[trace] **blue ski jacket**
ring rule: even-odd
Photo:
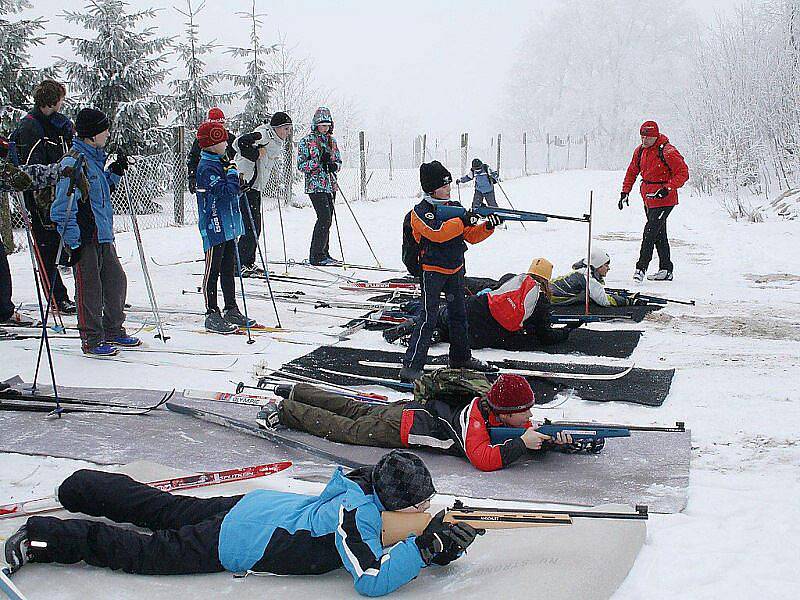
[[[220,156],[203,150],[196,172],[196,192],[198,208],[198,224],[203,242],[204,252],[212,247],[243,235],[244,228],[239,206],[239,176],[236,168],[230,168],[226,173],[220,160]]]
[[[89,235],[94,235],[98,243],[113,243],[114,239],[113,223],[114,211],[111,199],[112,188],[119,183],[121,177],[104,168],[108,156],[103,149],[91,146],[80,139],[74,139],[71,149],[84,156],[89,187],[89,203],[93,220],[94,232],[87,231],[88,227],[80,228],[78,220],[78,211],[87,203],[79,189],[75,188],[69,215],[66,214],[69,201],[67,193],[71,181],[67,178],[61,178],[56,186],[55,198],[50,210],[50,218],[56,225],[66,245],[73,249],[78,248],[82,243],[94,241],[85,238]],[[76,159],[68,153],[60,162],[60,170],[74,166]],[[92,218],[84,220],[84,224],[91,222]]]
[[[500,180],[497,172],[490,170],[484,165],[480,170],[476,171],[472,170],[467,174],[458,179],[458,183],[466,183],[474,178],[475,182],[475,189],[482,194],[492,192],[494,189],[493,183]]]
[[[319,497],[269,490],[256,490],[245,495],[223,519],[219,539],[219,560],[226,569],[233,572],[268,570],[273,573],[323,573],[343,566],[352,575],[355,588],[361,595],[378,596],[388,594],[415,578],[425,565],[413,536],[384,550],[381,540],[382,519],[381,513],[384,509],[376,495],[345,475],[339,466]]]

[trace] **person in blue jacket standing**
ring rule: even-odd
[[[60,235],[69,266],[73,267],[76,290],[77,317],[83,352],[89,357],[104,358],[116,356],[119,347],[127,348],[139,346],[142,341],[127,334],[123,326],[125,318],[124,308],[127,294],[127,278],[118,258],[114,242],[113,220],[114,216],[111,194],[128,167],[127,157],[121,154],[106,168],[107,155],[104,149],[109,136],[110,122],[105,114],[93,108],[84,108],[78,113],[75,124],[76,136],[71,148],[60,162],[61,173],[72,171],[80,155],[84,158],[82,172],[75,177],[79,182],[70,195],[71,179],[63,176],[56,185],[55,199],[50,210],[50,216]]]
[[[255,320],[246,318],[238,308],[235,295],[237,240],[245,231],[240,210],[240,189],[239,174],[235,164],[225,158],[229,136],[223,124],[217,121],[207,121],[198,126],[197,137],[201,151],[196,173],[196,192],[198,207],[198,225],[202,239],[205,256],[205,270],[202,288],[206,307],[205,329],[211,333],[226,334],[235,333],[238,328],[255,325]],[[217,283],[219,279],[224,299],[224,310],[221,315],[217,299]]]
[[[314,496],[262,489],[238,496],[206,498],[173,495],[139,483],[122,474],[79,469],[58,487],[57,498],[65,509],[153,530],[151,535],[91,520],[34,516],[5,542],[5,558],[13,573],[27,563],[84,563],[132,573],[155,575],[205,573],[228,571],[236,573],[265,572],[281,575],[321,574],[343,567],[351,574],[356,591],[367,596],[386,595],[411,581],[429,564],[445,565],[458,558],[482,531],[463,523],[453,524],[443,522],[444,511],[434,517],[421,535],[410,534],[406,539],[385,549],[382,543],[382,511],[425,512],[435,491],[430,473],[419,456],[404,450],[393,450],[372,466],[362,467],[346,474],[338,467],[322,492]]]
[[[497,207],[498,205],[495,197],[494,184],[499,181],[499,174],[484,163],[478,157],[472,160],[470,172],[457,180],[458,184],[465,183],[474,179],[475,183],[475,188],[472,205],[472,211],[483,205],[484,201],[491,207]]]

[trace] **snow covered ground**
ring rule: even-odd
[[[800,455],[796,426],[800,421],[800,317],[800,233],[796,222],[776,221],[754,224],[732,221],[712,198],[694,196],[688,190],[668,221],[676,276],[671,283],[645,282],[638,290],[698,301],[695,307],[671,305],[642,323],[646,332],[632,358],[639,367],[677,368],[670,396],[660,409],[622,403],[603,404],[572,400],[546,416],[647,424],[685,421],[692,432],[693,457],[687,510],[678,515],[653,515],[648,524],[647,542],[627,580],[613,598],[750,598],[766,595],[793,597],[800,591],[797,558],[800,554]],[[263,361],[274,367],[310,351],[313,343],[330,342],[319,333],[336,332],[343,319],[319,313],[348,313],[340,309],[317,310],[302,304],[278,304],[284,327],[316,332],[284,333],[282,342],[263,335],[250,347],[241,336],[223,338],[192,331],[202,329],[202,316],[166,314],[172,348],[227,350],[242,356],[215,356],[149,353],[121,355],[153,364],[90,360],[79,356],[77,340],[54,340],[57,380],[65,385],[233,390],[229,381],[252,381],[252,366]],[[621,212],[616,207],[622,172],[585,171],[541,175],[502,183],[517,208],[576,215],[587,211],[589,189],[594,190],[594,243],[603,246],[613,258],[609,286],[635,288],[631,280],[644,218],[638,200]],[[586,225],[552,220],[546,224],[510,225],[467,253],[468,273],[490,277],[525,270],[534,256],[547,256],[560,274],[586,252]],[[5,454],[0,457],[0,502],[49,494],[55,484],[81,464],[71,460]],[[383,264],[400,267],[401,218],[416,199],[398,198],[352,205]],[[159,267],[149,263],[160,307],[203,311],[201,295],[181,293],[201,284],[201,263]],[[162,262],[202,256],[197,228],[143,231],[146,252]],[[26,380],[33,378],[36,342],[30,341],[1,342],[0,379],[19,374]],[[289,257],[306,258],[314,213],[307,208],[284,211]],[[129,283],[128,302],[142,308],[149,303],[130,234],[118,237],[118,253],[125,259]],[[370,254],[343,204],[338,211],[346,259],[370,264]],[[34,297],[27,253],[10,256],[17,302],[30,303]],[[270,258],[282,255],[276,213],[266,214]],[[275,325],[270,303],[250,297],[247,308],[262,324]],[[328,290],[274,282],[275,290],[302,290],[311,295],[347,295],[334,284]],[[389,349],[378,334],[361,331],[346,344]],[[141,334],[152,349],[162,345],[147,330]],[[314,271],[295,267],[292,274],[318,276]],[[247,281],[248,291],[262,290],[263,284]],[[130,332],[138,327],[132,320],[146,314],[131,312]],[[462,185],[464,202],[471,200],[471,189]],[[384,273],[359,272],[377,281]],[[332,236],[332,254],[337,255],[335,232]],[[596,540],[598,553],[603,551],[603,540]],[[536,582],[520,582],[521,591]],[[226,372],[203,370],[229,367]]]

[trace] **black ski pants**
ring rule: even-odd
[[[205,270],[203,282],[203,292],[205,300],[207,314],[219,311],[217,296],[217,282],[219,281],[222,289],[224,301],[224,311],[237,307],[235,295],[236,255],[236,240],[229,240],[225,242],[211,247],[205,254]]]
[[[654,247],[658,254],[660,270],[674,271],[670,255],[670,247],[667,232],[667,219],[674,206],[667,207],[645,208],[646,218],[639,258],[636,265],[637,270],[646,271],[652,258]]]
[[[325,259],[330,258],[329,249],[330,228],[332,223],[334,208],[334,199],[331,193],[320,192],[308,194],[315,210],[317,219],[313,229],[309,257],[309,262],[313,263],[317,263]]]
[[[15,306],[12,301],[12,280],[8,261],[4,244],[0,241],[0,322],[6,321],[11,318],[15,311]]]
[[[280,422],[288,428],[299,430],[339,443],[390,448],[399,448],[404,447],[400,440],[400,429],[404,403],[398,402],[388,405],[375,405],[354,399],[307,384],[300,383],[294,385],[289,398],[281,402],[279,410]]]
[[[173,495],[135,481],[126,475],[80,469],[61,484],[58,491],[58,500],[68,510],[152,530],[152,534],[143,533],[101,522],[83,519],[62,519],[51,517],[30,517],[27,522],[28,539],[31,543],[32,562],[72,564],[83,561],[91,565],[132,573],[151,575],[166,575],[219,572],[225,570],[218,558],[218,542],[222,519],[243,496],[203,498]]]
[[[465,300],[464,281],[465,274],[463,268],[456,273],[448,274],[424,270],[421,279],[422,303],[422,312],[417,319],[403,362],[404,366],[420,372],[425,365],[432,335],[438,324],[440,295],[444,291],[447,307],[450,348],[449,349],[449,362],[451,367],[457,368],[466,363],[471,357]]]
[[[257,190],[247,190],[245,195],[240,196],[240,210],[244,224],[244,234],[239,238],[238,247],[242,267],[253,267],[256,262],[257,245],[262,231],[261,208],[261,193]]]

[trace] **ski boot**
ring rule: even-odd
[[[224,316],[225,321],[238,327],[253,327],[258,323],[253,319],[248,319],[241,313],[237,307],[229,309],[225,309]]]
[[[399,339],[407,335],[410,335],[414,327],[415,321],[411,319],[407,319],[407,320],[393,327],[385,329],[382,333],[384,339],[389,343],[393,343]]]
[[[247,278],[263,278],[265,272],[261,268],[254,265],[243,265],[241,269],[241,273],[242,277]]]
[[[76,304],[67,298],[57,303],[58,311],[63,315],[73,315],[77,314],[77,309]]]
[[[236,333],[239,330],[237,326],[223,319],[219,312],[215,311],[206,315],[205,324],[205,330],[212,333],[215,333],[224,335]]]
[[[321,260],[309,263],[314,266],[333,267],[337,266],[341,266],[344,264],[338,260],[331,257],[328,257]]]
[[[401,382],[406,383],[412,383],[423,376],[423,371],[413,369],[410,367],[403,366],[400,370],[398,377]]]
[[[672,271],[664,270],[666,269],[662,269],[650,275],[646,278],[651,281],[673,281],[673,275]]]
[[[42,324],[37,320],[17,311],[15,311],[8,319],[0,324],[13,327],[37,327]]]
[[[259,426],[265,429],[276,429],[282,427],[280,422],[279,413],[279,403],[270,403],[263,405],[256,416],[256,421]]]
[[[142,343],[140,339],[132,336],[125,335],[121,335],[107,341],[110,345],[121,347],[130,348],[136,347],[141,345]]]
[[[461,364],[451,364],[449,368],[463,369],[467,369],[485,373],[493,373],[499,371],[498,367],[487,363],[475,357],[471,357],[467,361]]]
[[[273,393],[282,398],[288,399],[295,384],[276,384],[274,388]]]
[[[645,272],[639,269],[636,269],[633,276],[633,280],[636,282],[641,282],[643,281],[645,276]]]
[[[30,546],[28,538],[26,525],[23,525],[5,541],[4,554],[5,560],[8,565],[8,570],[10,574],[15,573],[30,560]]]
[[[117,348],[105,342],[102,342],[94,346],[84,349],[83,352],[86,356],[94,358],[112,358],[118,354]]]

